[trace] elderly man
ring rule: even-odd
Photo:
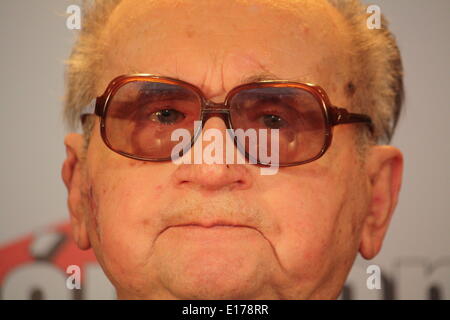
[[[398,198],[403,168],[402,154],[399,150],[386,144],[393,135],[403,98],[402,67],[397,46],[384,21],[379,29],[368,29],[366,11],[354,0],[157,0],[97,1],[85,11],[84,24],[69,61],[66,112],[69,123],[74,124],[82,119],[84,134],[69,133],[65,140],[67,156],[61,173],[68,190],[68,202],[74,238],[81,250],[92,247],[101,266],[114,286],[120,299],[336,299],[358,253],[370,260],[379,252]],[[235,157],[258,158],[254,162],[212,161],[175,161],[189,158],[198,144],[206,151],[209,143],[198,132],[215,129],[236,149]],[[262,138],[248,145],[226,129],[267,129],[270,137],[277,137],[274,145],[265,146]],[[277,173],[261,174],[261,168],[267,166],[252,149],[252,144],[278,152]],[[193,135],[172,157],[178,142],[172,135],[178,128]],[[194,121],[202,121],[202,126],[194,128]]]

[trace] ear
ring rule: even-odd
[[[82,205],[82,181],[81,161],[80,161],[83,150],[83,135],[72,133],[67,135],[64,142],[66,149],[66,158],[62,167],[62,178],[68,191],[68,206],[70,214],[70,218],[72,227],[72,233],[75,241],[80,249],[85,250],[91,247],[87,231],[87,218]]]
[[[395,207],[397,203],[401,184],[403,168],[403,158],[402,154],[397,148],[390,146],[373,146],[368,155],[366,165],[367,172],[370,179],[370,188],[371,192],[369,209],[363,223],[359,250],[362,256],[366,259],[373,259],[379,252]]]

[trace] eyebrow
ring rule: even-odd
[[[286,77],[280,77],[273,73],[269,71],[263,71],[258,73],[247,75],[242,76],[238,84],[237,85],[249,83],[262,81],[279,80],[286,80],[294,82],[308,83],[312,82],[308,80],[308,76],[296,77],[284,78]],[[141,73],[136,71],[138,69],[133,68],[131,73]],[[180,80],[184,80],[178,77],[174,76],[171,76],[172,78]],[[162,73],[154,73],[152,74],[164,76],[164,74]]]
[[[294,82],[301,82],[305,83],[310,81],[307,80],[308,78],[304,76],[302,77],[292,77],[290,78],[280,77],[270,72],[262,72],[260,73],[259,73],[247,76],[243,76],[241,79],[240,84],[263,81],[272,80],[286,80]]]
[[[281,80],[283,79],[274,74],[269,72],[263,72],[261,73],[255,74],[247,76],[242,77],[240,83],[242,84],[246,83],[262,81],[269,80]]]

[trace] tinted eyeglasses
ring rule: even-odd
[[[95,99],[81,115],[82,122],[90,113],[100,117],[100,128],[103,141],[113,151],[129,158],[146,161],[167,161],[172,159],[171,152],[179,142],[171,139],[172,132],[177,129],[187,129],[193,138],[183,147],[184,153],[192,147],[200,134],[194,127],[194,121],[201,121],[202,127],[210,117],[217,116],[223,119],[227,128],[232,130],[267,129],[269,140],[272,130],[278,129],[278,138],[279,166],[290,166],[304,164],[320,158],[331,145],[334,125],[354,123],[363,123],[373,132],[372,120],[367,115],[352,113],[343,108],[333,106],[324,90],[320,87],[315,85],[282,80],[266,80],[239,85],[228,93],[223,103],[215,103],[207,99],[199,88],[182,80],[146,74],[120,76],[111,81],[103,94]],[[248,159],[252,156],[244,138],[233,135],[234,144]],[[256,163],[266,165],[261,161],[256,157]]]

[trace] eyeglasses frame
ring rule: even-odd
[[[192,148],[198,137],[204,125],[210,117],[217,116],[221,118],[226,125],[227,129],[233,129],[231,118],[229,101],[239,92],[246,89],[251,89],[265,87],[290,87],[299,88],[307,91],[315,97],[320,104],[325,120],[325,139],[324,144],[319,153],[311,159],[289,163],[278,164],[279,167],[295,166],[308,163],[316,160],[323,156],[330,146],[333,138],[333,127],[340,124],[361,123],[366,124],[372,134],[374,130],[372,121],[370,117],[366,115],[357,113],[352,113],[343,108],[332,105],[327,94],[322,87],[309,83],[303,83],[286,80],[265,80],[241,84],[235,87],[227,93],[225,100],[221,103],[216,103],[206,98],[201,89],[194,85],[188,82],[170,77],[139,73],[135,74],[121,75],[115,78],[111,81],[102,95],[92,100],[90,104],[83,109],[80,119],[83,124],[88,115],[96,115],[100,117],[100,127],[102,139],[109,149],[126,157],[141,161],[160,162],[172,160],[172,157],[162,158],[146,158],[133,155],[113,148],[108,139],[106,133],[106,117],[111,97],[124,85],[129,82],[141,81],[156,82],[177,85],[192,91],[197,94],[201,101],[201,109],[200,118],[202,125],[194,135],[191,140],[191,144],[188,150]],[[240,149],[245,155],[247,159],[252,158],[246,151]],[[267,166],[267,164],[261,163],[256,158],[257,164]],[[238,144],[237,139],[233,139],[236,146],[240,148]]]

